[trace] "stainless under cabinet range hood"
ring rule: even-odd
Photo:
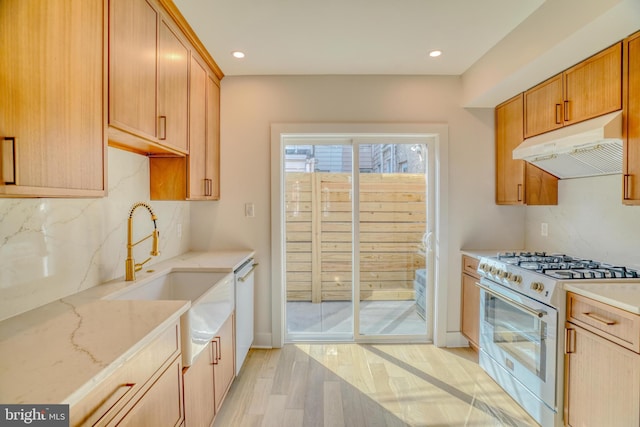
[[[621,111],[617,111],[527,139],[513,151],[513,158],[527,161],[561,179],[616,174],[622,173],[622,157],[623,153],[622,134],[622,116]]]

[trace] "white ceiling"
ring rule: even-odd
[[[492,107],[501,101],[617,41],[640,27],[640,0],[314,0],[173,0],[226,76],[260,75],[378,74],[383,75],[457,75],[465,79],[465,106]],[[434,49],[443,50],[441,58],[429,58],[428,52]],[[242,50],[247,56],[240,60],[231,57],[233,50]]]

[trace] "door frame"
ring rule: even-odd
[[[433,343],[440,347],[446,346],[447,330],[447,310],[438,308],[447,307],[447,293],[448,273],[447,257],[442,255],[447,254],[448,248],[448,124],[411,124],[351,124],[343,123],[339,124],[321,123],[315,124],[293,123],[273,123],[271,127],[271,239],[272,347],[281,348],[284,344],[286,326],[285,322],[283,298],[285,291],[284,271],[285,247],[283,236],[284,213],[282,209],[282,190],[284,186],[284,176],[282,164],[284,157],[285,138],[291,138],[297,135],[306,136],[310,134],[350,138],[391,136],[396,137],[422,137],[435,139],[435,198],[433,264],[434,268],[433,333]]]

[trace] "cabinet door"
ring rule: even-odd
[[[470,345],[476,349],[478,349],[479,336],[480,304],[480,294],[479,289],[475,284],[478,279],[467,274],[462,273],[462,322],[461,331],[465,337],[469,338]]]
[[[138,427],[142,426],[157,427],[176,427],[181,425],[184,418],[182,399],[182,371],[181,356],[179,356],[167,368],[151,387],[122,419],[117,422],[109,425]]]
[[[220,330],[217,339],[217,347],[218,353],[217,362],[214,366],[215,400],[216,413],[218,411],[234,378],[235,372],[235,360],[234,317],[232,314],[223,325]]]
[[[205,198],[207,185],[206,178],[206,170],[207,160],[206,156],[207,134],[207,85],[208,79],[206,68],[202,66],[194,55],[191,59],[190,78],[190,101],[189,122],[190,126],[189,141],[188,172],[188,193],[187,197],[190,199],[201,199]]]
[[[207,349],[200,354],[195,363],[186,369],[183,376],[184,384],[185,418],[185,427],[191,427],[210,426],[215,414],[214,397],[214,359],[213,355],[214,347],[211,342]]]
[[[109,124],[137,135],[155,140],[157,135],[156,69],[158,12],[145,0],[110,0],[109,50]]]
[[[220,200],[220,88],[216,80],[209,74],[207,80],[207,135],[206,156],[207,160],[206,165],[206,176],[209,181],[209,188],[208,195],[212,200]]]
[[[640,426],[640,411],[637,406],[640,399],[640,355],[611,342],[574,325],[567,323],[568,353],[565,358],[565,422],[570,426]]]
[[[72,1],[46,1],[2,0],[0,4],[0,165],[1,172],[0,194],[23,196],[104,196],[105,184],[104,161],[106,145],[105,130],[105,45],[104,40],[105,4],[102,0]]]
[[[564,72],[564,124],[568,125],[611,112],[622,109],[622,44],[618,43],[569,69]]]
[[[525,173],[526,175],[525,182],[526,194],[525,199],[527,205],[558,205],[558,178],[530,163],[526,163]]]
[[[189,50],[186,45],[177,34],[179,33],[165,20],[161,19],[159,28],[158,49],[158,138],[162,144],[167,145],[186,153],[188,149],[188,132],[189,120],[188,116],[189,78]]]
[[[525,162],[521,160],[513,160],[512,152],[523,140],[523,96],[519,95],[496,107],[495,116],[496,140],[496,203],[511,205],[525,203]]]
[[[624,93],[625,97],[625,106],[624,113],[626,133],[626,137],[624,140],[624,155],[623,159],[624,175],[624,204],[640,204],[640,33],[637,33],[625,41],[625,89]]]
[[[524,94],[524,112],[525,116],[524,131],[524,137],[527,138],[559,128],[563,126],[563,78],[562,73],[528,90]]]

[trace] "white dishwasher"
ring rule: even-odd
[[[251,258],[245,262],[234,271],[235,277],[235,294],[236,328],[235,337],[236,345],[236,375],[238,375],[248,352],[253,342],[254,336],[254,271],[258,264]]]

